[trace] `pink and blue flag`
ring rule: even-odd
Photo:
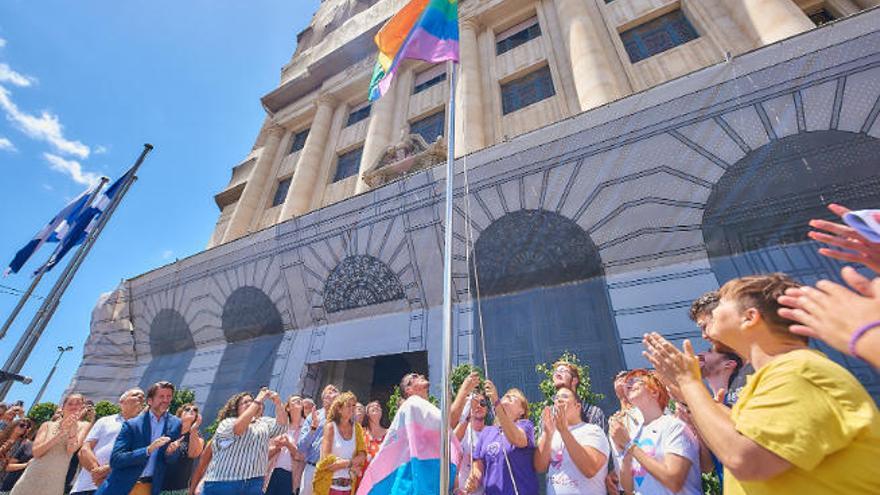
[[[387,92],[400,65],[405,59],[416,59],[434,63],[450,60],[458,62],[459,55],[458,0],[411,0],[380,29],[375,38],[379,52],[377,61],[370,84],[369,99],[375,101]]]
[[[438,408],[420,397],[414,396],[409,398],[401,405],[388,430],[379,451],[368,467],[360,483],[357,495],[439,495],[440,462],[441,416]],[[456,469],[460,459],[460,447],[455,436],[450,433],[450,480],[454,480]]]

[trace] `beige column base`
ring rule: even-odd
[[[280,217],[279,222],[304,214],[308,211],[312,202],[317,179],[319,175],[324,154],[324,148],[330,129],[336,102],[332,97],[325,95],[318,98],[316,102],[316,113],[296,166]]]
[[[615,74],[613,62],[605,49],[602,37],[608,34],[599,29],[602,18],[597,6],[584,0],[555,0],[557,12],[572,69],[574,83],[581,111],[585,111],[612,101],[625,95],[629,89],[621,86]]]
[[[273,169],[273,165],[281,139],[285,131],[279,126],[272,124],[267,130],[267,137],[260,155],[243,190],[230,220],[222,241],[224,243],[237,239],[249,233],[255,219],[258,219],[264,205],[259,203],[265,188],[269,173]]]
[[[761,46],[773,43],[816,27],[793,0],[726,0],[725,4],[728,8],[732,16],[744,31],[758,40]]]
[[[371,113],[356,181],[355,195],[371,189],[369,185],[363,180],[362,174],[370,169],[386,150],[390,142],[396,96],[398,96],[402,87],[398,78],[392,81],[393,88],[390,93],[372,103]]]
[[[483,116],[484,112],[480,66],[480,59],[477,40],[477,35],[481,29],[479,25],[473,18],[460,22],[460,65],[458,69],[455,109],[455,156],[459,157],[486,147]],[[447,79],[451,78],[451,74],[447,74]]]

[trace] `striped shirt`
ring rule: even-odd
[[[276,424],[275,418],[261,417],[252,422],[245,433],[237,437],[232,431],[237,418],[227,418],[220,422],[213,438],[213,456],[204,478],[206,482],[213,481],[230,481],[251,479],[264,476],[268,469],[268,455],[269,443],[271,438],[285,432],[287,426]]]

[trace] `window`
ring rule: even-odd
[[[426,142],[430,144],[436,141],[438,137],[443,136],[445,129],[445,111],[441,111],[411,123],[410,130],[410,134],[419,134],[424,138]]]
[[[501,85],[503,114],[507,114],[515,111],[537,102],[555,95],[555,91],[548,65],[541,68],[523,77]]]
[[[621,33],[622,40],[630,59],[634,63],[670,49],[699,37],[699,35],[681,10],[676,10],[646,23]]]
[[[285,202],[288,190],[290,186],[292,178],[288,177],[279,181],[277,185],[271,206],[274,207],[282,204]]]
[[[501,33],[497,36],[496,49],[496,55],[500,55],[537,37],[541,36],[541,30],[536,16]]]
[[[338,156],[337,167],[333,182],[337,182],[351,176],[357,174],[360,164],[363,148],[358,148]]]
[[[367,102],[355,108],[350,114],[347,121],[346,126],[350,126],[365,119],[369,117],[371,108],[371,105]]]
[[[810,19],[816,26],[820,26],[826,24],[835,20],[837,18],[830,12],[826,8],[821,8],[816,11],[807,15]]]
[[[419,74],[415,77],[413,94],[416,94],[425,90],[446,80],[446,73],[444,65],[438,65]]]
[[[295,134],[292,140],[291,148],[290,153],[294,153],[303,149],[310,129],[306,129]]]

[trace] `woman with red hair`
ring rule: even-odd
[[[612,441],[622,456],[621,465],[621,483],[626,494],[645,495],[698,495],[702,494],[698,442],[693,434],[683,421],[671,415],[663,414],[670,399],[668,392],[652,372],[644,369],[636,369],[626,375],[624,383],[626,398],[633,407],[638,408],[643,420],[634,433],[628,432],[624,419],[617,416],[612,418],[609,430]]]

